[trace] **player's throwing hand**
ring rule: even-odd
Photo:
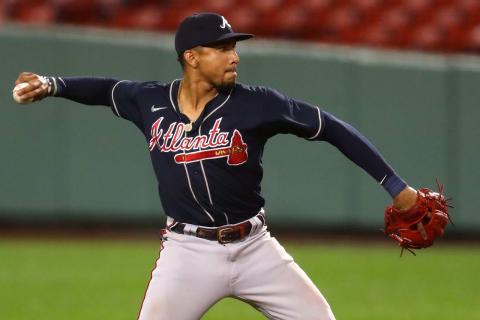
[[[40,76],[36,74],[27,72],[22,72],[19,76],[15,82],[15,86],[13,90],[13,98],[16,102],[21,104],[25,104],[37,101],[43,99],[51,93],[52,88],[50,80],[46,77]]]

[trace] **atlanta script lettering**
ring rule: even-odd
[[[238,130],[234,130],[231,139],[228,139],[229,132],[220,132],[220,126],[222,118],[216,120],[211,130],[208,131],[208,135],[198,135],[194,137],[187,137],[185,134],[185,124],[180,122],[172,122],[165,133],[161,128],[161,124],[165,117],[161,117],[151,126],[151,138],[149,144],[149,150],[152,151],[156,147],[162,152],[171,152],[184,151],[182,153],[175,155],[174,159],[176,163],[187,163],[199,161],[207,159],[221,158],[226,157],[228,165],[240,165],[248,160],[247,147],[242,138],[241,134]]]

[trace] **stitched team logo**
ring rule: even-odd
[[[208,159],[227,158],[228,165],[239,165],[244,163],[248,160],[247,145],[243,140],[241,133],[235,129],[230,140],[228,138],[229,132],[220,132],[220,126],[222,118],[216,120],[211,130],[208,131],[208,135],[198,135],[194,137],[187,137],[184,135],[185,131],[185,124],[175,122],[171,123],[165,135],[160,126],[165,117],[161,117],[151,127],[151,138],[149,144],[149,150],[152,151],[156,147],[162,152],[174,152],[183,151],[183,153],[177,153],[174,157],[175,162],[179,164],[184,163],[190,163]]]
[[[231,26],[228,22],[225,17],[222,16],[222,25],[220,25],[220,28],[225,29],[228,25],[228,28],[231,28]]]

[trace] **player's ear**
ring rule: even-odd
[[[194,50],[187,50],[183,53],[184,59],[184,60],[186,63],[187,64],[193,68],[196,68],[198,65],[199,60],[198,59],[198,53]]]

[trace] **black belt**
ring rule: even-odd
[[[248,236],[252,228],[252,224],[249,220],[239,224],[233,225],[228,225],[216,228],[211,228],[197,227],[196,233],[194,235],[197,237],[209,240],[216,241],[222,244],[229,243],[241,240]],[[184,234],[184,230],[187,224],[182,223],[178,223],[170,229],[170,230],[180,234]],[[265,225],[265,218],[262,212],[255,217],[260,219],[263,225]]]

